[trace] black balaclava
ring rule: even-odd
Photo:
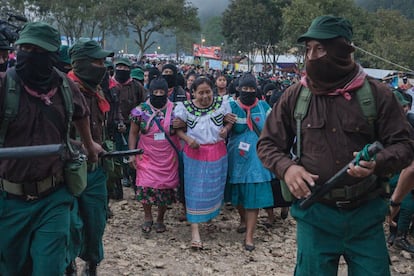
[[[159,109],[165,106],[167,102],[168,92],[168,85],[166,81],[163,77],[159,77],[154,79],[153,79],[150,84],[150,102],[152,106],[158,109]],[[156,90],[160,90],[160,89],[165,91],[165,94],[162,96],[157,96],[152,93]]]
[[[239,88],[239,101],[246,105],[251,105],[255,103],[256,99],[256,93],[254,92],[250,92],[242,91],[241,88],[244,87],[252,87],[256,89],[257,91],[257,85],[255,77],[251,74],[249,73],[245,73],[247,74],[244,74],[240,77],[238,86]]]
[[[115,69],[115,80],[120,83],[124,83],[130,79],[130,70],[123,70]]]
[[[171,64],[165,64],[162,68],[162,72],[166,69],[170,69],[174,72],[173,73],[172,75],[162,75],[166,80],[168,84],[168,88],[172,88],[176,86],[177,82],[177,68],[175,65]]]
[[[106,67],[102,65],[103,66],[98,66],[92,63],[93,59],[85,58],[86,59],[82,59],[74,61],[72,65],[73,66],[73,70],[76,76],[80,78],[90,89],[95,90],[100,83],[105,75],[106,71]]]
[[[17,61],[15,66],[17,74],[27,86],[38,91],[42,93],[47,93],[50,88],[51,82],[51,78],[53,78],[53,66],[58,62],[59,56],[57,52],[46,52],[42,53],[34,52],[29,52],[18,50],[16,56]]]
[[[152,80],[159,77],[161,74],[161,73],[156,67],[152,67],[148,69],[149,74],[148,75],[148,89],[149,87],[149,86]]]
[[[342,88],[351,81],[358,72],[359,68],[356,63],[352,59],[351,54],[355,49],[350,43],[340,36],[339,38],[327,40],[320,40],[320,42],[325,48],[327,53],[325,56],[312,60],[307,59],[305,60],[308,85],[311,92],[318,95],[323,95],[331,92],[337,89]]]
[[[274,94],[273,92],[269,95],[267,94],[269,91],[273,91],[275,92],[277,89],[276,85],[274,83],[270,82],[265,85],[263,89],[263,93],[266,99],[266,102],[270,103],[271,96]]]

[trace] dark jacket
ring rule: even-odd
[[[315,184],[322,184],[353,159],[353,152],[360,151],[366,144],[374,142],[370,139],[369,125],[363,114],[354,91],[350,92],[353,99],[349,101],[342,96],[318,96],[312,95],[307,115],[302,122],[301,147],[302,152],[301,163],[309,173],[320,175]],[[377,119],[375,123],[376,139],[384,145],[385,149],[377,154],[375,174],[383,176],[402,169],[410,164],[414,153],[414,144],[410,137],[410,127],[403,113],[391,91],[384,85],[373,79],[369,79],[377,110]],[[296,163],[292,161],[289,155],[291,148],[296,151],[294,141],[296,134],[296,122],[294,118],[294,109],[301,87],[300,83],[287,88],[269,115],[262,133],[257,145],[258,154],[264,165],[282,179],[288,167]]]
[[[47,106],[38,98],[31,96],[21,86],[19,111],[15,120],[9,123],[4,147],[30,146],[35,145],[59,144],[65,141],[66,120],[65,105],[62,93],[59,88],[56,94],[51,98],[52,104]],[[63,162],[59,156],[43,157],[0,161],[0,177],[16,183],[39,181],[53,175],[62,174]],[[89,116],[89,109],[83,96],[72,80],[67,80],[72,91],[74,108],[73,121]],[[0,82],[0,122],[2,121],[5,96],[5,77],[1,75]],[[44,111],[44,108],[50,109],[50,114],[55,116],[54,120],[65,126],[64,130],[59,130]],[[60,86],[62,81],[59,75],[55,74],[53,82]]]

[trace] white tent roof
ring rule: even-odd
[[[368,68],[364,68],[364,71],[369,75],[377,79],[381,79],[388,75],[389,74],[391,74],[397,71],[393,70],[388,70],[380,69]]]
[[[290,55],[279,55],[277,58],[276,63],[297,63],[297,59],[296,56]],[[263,60],[262,55],[256,55],[254,61],[255,64],[262,64],[263,62]],[[271,63],[273,62],[273,55],[268,55],[266,58],[266,62]]]

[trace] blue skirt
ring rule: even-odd
[[[206,222],[216,217],[220,212],[221,206],[223,205],[224,191],[227,175],[228,160],[226,155],[223,156],[215,161],[210,161],[198,160],[191,158],[184,152],[183,157],[184,164],[185,196],[187,220],[191,223],[199,223]]]
[[[226,188],[226,200],[230,201],[233,206],[241,206],[247,209],[256,209],[270,207],[274,205],[273,193],[272,192],[271,182],[249,183],[228,183]]]

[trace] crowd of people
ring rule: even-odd
[[[297,259],[295,275],[336,275],[340,256],[344,256],[351,275],[390,275],[388,253],[383,227],[386,212],[390,210],[388,243],[414,254],[414,247],[407,238],[414,213],[413,195],[414,147],[411,113],[413,88],[406,76],[401,87],[390,87],[368,76],[352,58],[352,26],[347,19],[331,16],[321,16],[314,19],[307,32],[297,40],[306,46],[305,71],[301,75],[281,73],[271,75],[214,70],[194,65],[181,65],[168,62],[132,61],[105,50],[95,40],[81,39],[70,47],[60,45],[60,35],[54,27],[42,22],[26,23],[15,44],[16,64],[8,64],[8,51],[13,50],[8,42],[0,37],[0,123],[0,147],[34,146],[52,144],[74,144],[89,157],[85,164],[84,185],[76,194],[66,172],[70,157],[56,154],[19,159],[2,160],[0,166],[0,275],[77,275],[76,257],[85,260],[83,275],[97,275],[97,267],[104,257],[103,238],[107,218],[113,215],[108,206],[109,199],[122,199],[123,187],[132,187],[137,201],[144,210],[141,226],[142,235],[146,235],[152,231],[161,234],[167,230],[164,219],[169,206],[179,201],[184,209],[182,219],[190,223],[188,238],[192,250],[203,250],[205,241],[200,235],[199,224],[209,222],[218,216],[224,203],[232,204],[239,211],[240,223],[236,231],[244,234],[243,248],[248,251],[256,250],[255,232],[260,208],[268,213],[266,227],[272,227],[275,219],[274,208],[281,208],[281,219],[286,219],[290,210],[297,223]],[[347,167],[341,182],[308,208],[300,207],[302,200],[309,197],[343,167]],[[127,151],[137,149],[143,149],[141,154],[105,160],[98,157],[105,151]],[[370,155],[366,149],[377,140],[385,147],[375,155]],[[388,182],[394,183],[392,192],[387,189]],[[155,222],[152,211],[154,206],[157,211]],[[81,164],[78,172],[82,179]]]

